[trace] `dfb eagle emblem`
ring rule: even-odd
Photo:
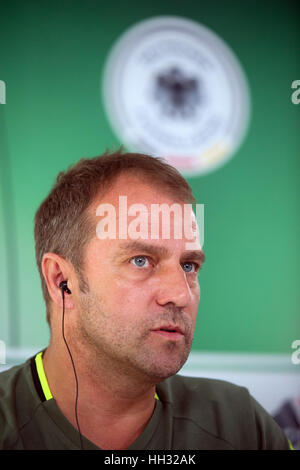
[[[198,105],[201,101],[200,84],[199,79],[186,76],[178,67],[172,67],[172,68],[156,76],[155,81],[155,86],[154,97],[159,104],[163,113],[173,118],[178,117],[186,119],[194,116]]]

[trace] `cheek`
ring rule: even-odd
[[[119,308],[119,310],[125,316],[134,320],[142,317],[143,313],[147,310],[147,296],[146,289],[137,286],[131,287],[127,286],[126,288],[120,288],[115,295],[116,304]]]
[[[191,288],[191,302],[195,307],[196,305],[198,306],[200,299],[200,288],[198,283],[197,285],[193,285]]]
[[[200,286],[198,282],[193,286],[192,293],[192,317],[193,327],[195,327],[198,311],[199,304],[200,298]]]
[[[194,299],[195,303],[199,303],[200,299],[200,286],[198,278],[194,279],[196,280],[193,280],[190,287],[191,287],[191,291],[193,296],[193,301]]]
[[[114,277],[97,291],[100,299],[102,296],[102,298],[110,317],[117,328],[122,326],[127,329],[130,324],[133,329],[140,318],[141,320],[147,310],[147,296],[145,287],[140,286],[135,283],[134,285],[126,280],[119,277]]]

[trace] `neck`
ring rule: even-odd
[[[136,376],[128,374],[128,370],[119,367],[118,371],[106,360],[102,360],[91,348],[82,350],[74,345],[70,347],[75,366],[78,379],[78,417],[82,434],[97,445],[103,449],[126,449],[142,432],[152,415],[155,404],[155,384]],[[72,363],[65,344],[62,340],[56,342],[52,340],[43,357],[45,371],[51,392],[62,412],[69,421],[77,428],[74,410],[76,385]]]

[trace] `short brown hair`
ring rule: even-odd
[[[113,185],[120,173],[126,172],[143,177],[153,185],[157,185],[174,195],[176,199],[193,204],[195,200],[189,185],[179,172],[162,158],[136,153],[122,153],[122,149],[115,152],[107,152],[102,155],[92,158],[84,158],[64,172],[59,173],[49,194],[37,210],[35,217],[34,235],[35,239],[36,260],[41,280],[43,294],[46,305],[48,323],[50,323],[50,298],[45,280],[42,271],[42,263],[43,255],[48,252],[52,252],[70,260],[80,277],[83,260],[84,248],[95,232],[95,228],[89,221],[87,210],[97,194],[102,193]]]

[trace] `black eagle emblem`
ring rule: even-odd
[[[172,68],[160,74],[155,77],[155,87],[154,96],[160,105],[162,112],[170,117],[188,118],[193,117],[200,102],[201,102],[200,89],[200,83],[199,78],[189,77],[184,74],[178,67],[172,67]]]

